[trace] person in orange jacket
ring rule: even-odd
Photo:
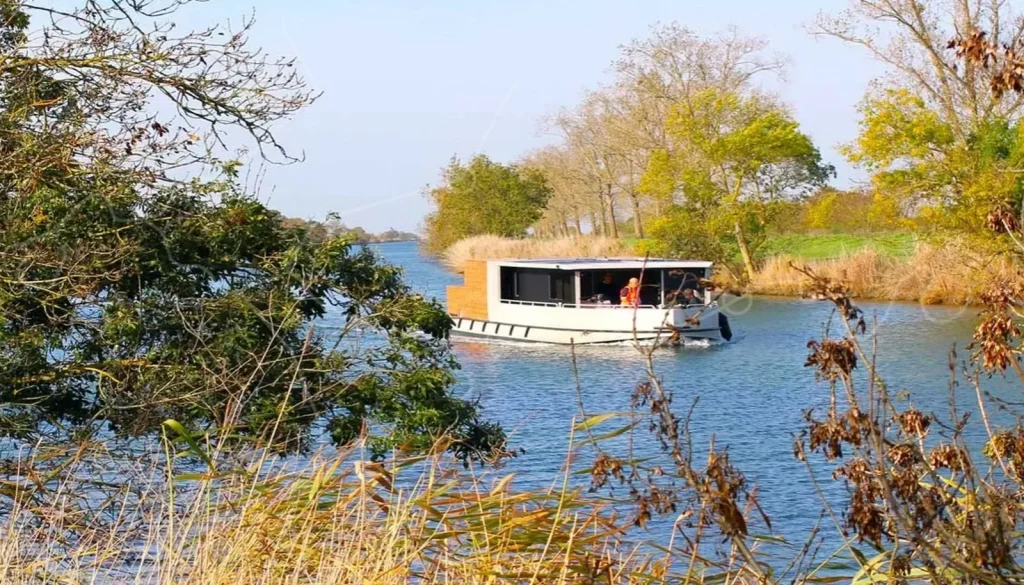
[[[635,307],[639,305],[639,294],[640,288],[638,279],[634,277],[629,279],[627,286],[622,288],[620,291],[620,301],[622,306]]]

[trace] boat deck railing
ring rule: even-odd
[[[631,310],[635,307],[618,304],[608,304],[586,303],[577,304],[573,303],[544,302],[536,301],[526,301],[507,299],[501,299],[500,302],[504,304],[509,304],[525,306],[538,306],[547,307],[570,308],[599,309],[624,309]],[[639,305],[635,308],[648,309],[654,309],[663,308],[656,305]]]

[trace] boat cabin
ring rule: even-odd
[[[712,262],[635,258],[608,258],[600,259],[470,261],[464,267],[465,285],[448,287],[449,313],[480,319],[494,318],[496,311],[512,306],[552,307],[585,309],[600,308],[633,308],[621,306],[619,293],[633,277],[640,279],[639,308],[664,308],[679,304],[675,297],[682,298],[681,291],[689,287],[697,293],[698,303],[710,302],[702,283],[711,276]]]
[[[563,306],[620,306],[619,290],[625,288],[632,277],[640,279],[639,305],[643,307],[662,307],[670,304],[676,294],[687,288],[693,289],[701,300],[705,298],[702,282],[710,276],[711,262],[628,259],[587,259],[583,260],[529,260],[499,262],[500,302],[532,304],[551,304]]]

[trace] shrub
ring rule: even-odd
[[[53,11],[26,3],[0,1],[0,282],[0,436],[32,441],[46,434],[75,435],[99,432],[135,436],[158,433],[167,418],[193,430],[229,429],[231,438],[263,439],[286,451],[306,448],[312,432],[327,429],[338,444],[368,433],[378,454],[397,444],[423,448],[440,431],[453,429],[465,441],[454,446],[467,459],[502,442],[500,429],[478,420],[474,406],[449,394],[455,365],[445,339],[451,322],[441,307],[410,292],[398,271],[341,236],[315,241],[306,230],[284,228],[281,217],[244,191],[239,179],[241,162],[214,157],[222,129],[243,130],[261,151],[286,155],[269,129],[313,100],[289,60],[276,60],[246,45],[246,27],[229,35],[218,29],[169,33],[179,2],[83,2],[52,24]],[[344,322],[334,335],[315,323],[331,311]],[[362,330],[376,338],[360,348],[340,341]],[[183,117],[169,120],[153,113],[167,110]]]

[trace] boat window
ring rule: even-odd
[[[548,274],[549,296],[552,300],[563,300],[562,284],[559,278],[554,274]]]
[[[500,299],[512,300],[520,297],[521,289],[521,285],[519,275],[514,267],[500,267]]]
[[[641,271],[634,269],[602,269],[598,270],[580,271],[581,291],[581,303],[588,305],[595,305],[606,304],[617,305],[621,303],[619,294],[622,288],[626,286],[630,278],[639,277]],[[658,279],[648,274],[644,279],[646,286],[642,287],[641,292],[642,304],[658,304],[659,289],[656,285]]]
[[[501,267],[500,274],[501,281],[500,285],[501,299],[508,301],[516,301],[534,303],[557,303],[574,302],[576,297],[575,282],[575,272],[549,269],[539,269],[516,267]]]
[[[666,297],[673,293],[682,291],[682,289],[689,288],[693,289],[699,293],[703,293],[703,288],[700,283],[705,273],[705,269],[680,269],[668,269],[663,271],[664,290]]]

